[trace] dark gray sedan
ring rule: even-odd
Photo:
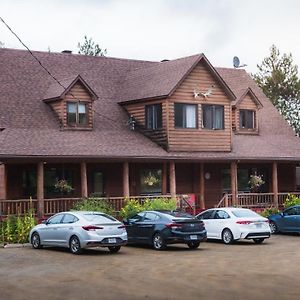
[[[112,252],[117,252],[120,250],[121,246],[127,244],[127,233],[124,224],[123,224],[111,216],[100,212],[84,212],[65,212],[59,213],[51,217],[46,221],[36,226],[30,231],[29,240],[34,248],[37,249],[46,246],[56,246],[69,248],[73,254],[80,254],[84,248],[97,247],[107,247]]]

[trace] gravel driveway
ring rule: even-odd
[[[256,245],[251,241],[240,242],[233,245],[226,246],[219,242],[212,242],[202,243],[198,250],[190,250],[183,245],[169,247],[166,251],[158,252],[146,247],[123,247],[119,253],[111,254],[105,249],[88,250],[83,255],[77,256],[71,254],[65,249],[50,249],[34,250],[30,248],[12,248],[0,249],[0,298],[4,300],[15,299],[33,299],[37,300],[50,299],[159,299],[253,299],[257,300],[262,299],[300,299],[300,253],[299,249],[300,241],[300,236],[286,235],[275,235],[261,245]]]

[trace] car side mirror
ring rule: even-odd
[[[286,215],[282,212],[280,213],[281,217],[284,217]]]
[[[129,223],[128,219],[126,218],[125,218],[121,221],[126,225],[130,224]]]

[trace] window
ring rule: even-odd
[[[82,216],[88,221],[93,223],[94,224],[108,223],[112,221],[116,221],[116,219],[111,216],[104,214],[87,213]]]
[[[65,214],[63,219],[62,222],[64,224],[69,224],[77,222],[79,219],[73,215],[71,214]]]
[[[91,186],[91,196],[96,197],[103,197],[105,196],[104,183],[104,173],[99,170],[93,170],[91,174],[91,181],[92,179]]]
[[[156,104],[154,105],[146,105],[145,108],[146,123],[146,127],[147,129],[151,129],[153,130],[162,128],[162,105],[160,104]]]
[[[254,129],[255,127],[255,111],[251,110],[240,110],[240,128],[245,129]]]
[[[156,194],[161,193],[162,179],[162,170],[160,169],[143,169],[145,170],[141,170],[140,178],[141,194]]]
[[[214,210],[210,210],[208,211],[207,211],[197,216],[198,219],[202,220],[211,219],[212,216],[214,212]]]
[[[188,104],[176,103],[174,104],[175,116],[175,127],[180,128],[197,128],[197,105],[193,104]]]
[[[214,219],[227,219],[231,217],[227,214],[228,213],[222,210],[218,210],[218,212],[217,210],[214,216]]]
[[[60,215],[56,215],[52,217],[49,219],[48,218],[47,224],[60,224],[62,219],[64,215],[65,214],[58,214]]]
[[[145,216],[145,221],[155,221],[159,219],[159,216],[154,213],[148,212],[147,212]]]
[[[67,104],[67,123],[70,125],[86,125],[87,123],[87,105],[83,103],[77,102],[70,102],[68,103]]]
[[[203,119],[203,127],[207,129],[224,129],[224,106],[218,105],[202,105]]]

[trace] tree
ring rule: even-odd
[[[279,51],[274,44],[270,49],[270,56],[265,58],[262,62],[261,65],[257,65],[259,72],[253,75],[252,75],[257,84],[261,87],[263,91],[272,102],[276,106],[280,98],[286,101],[293,99],[300,99],[300,82],[298,76],[298,67],[293,62],[292,54],[286,54],[284,53],[281,57]]]
[[[82,44],[78,43],[78,47],[79,49],[78,53],[81,54],[95,56],[105,56],[107,53],[107,49],[104,49],[100,48],[99,44],[95,44],[95,42],[90,37],[88,40],[87,36],[84,36],[84,43]]]
[[[299,99],[291,98],[293,99],[287,99],[280,97],[278,101],[276,106],[279,111],[284,117],[294,130],[297,136],[300,136],[300,103]]]

